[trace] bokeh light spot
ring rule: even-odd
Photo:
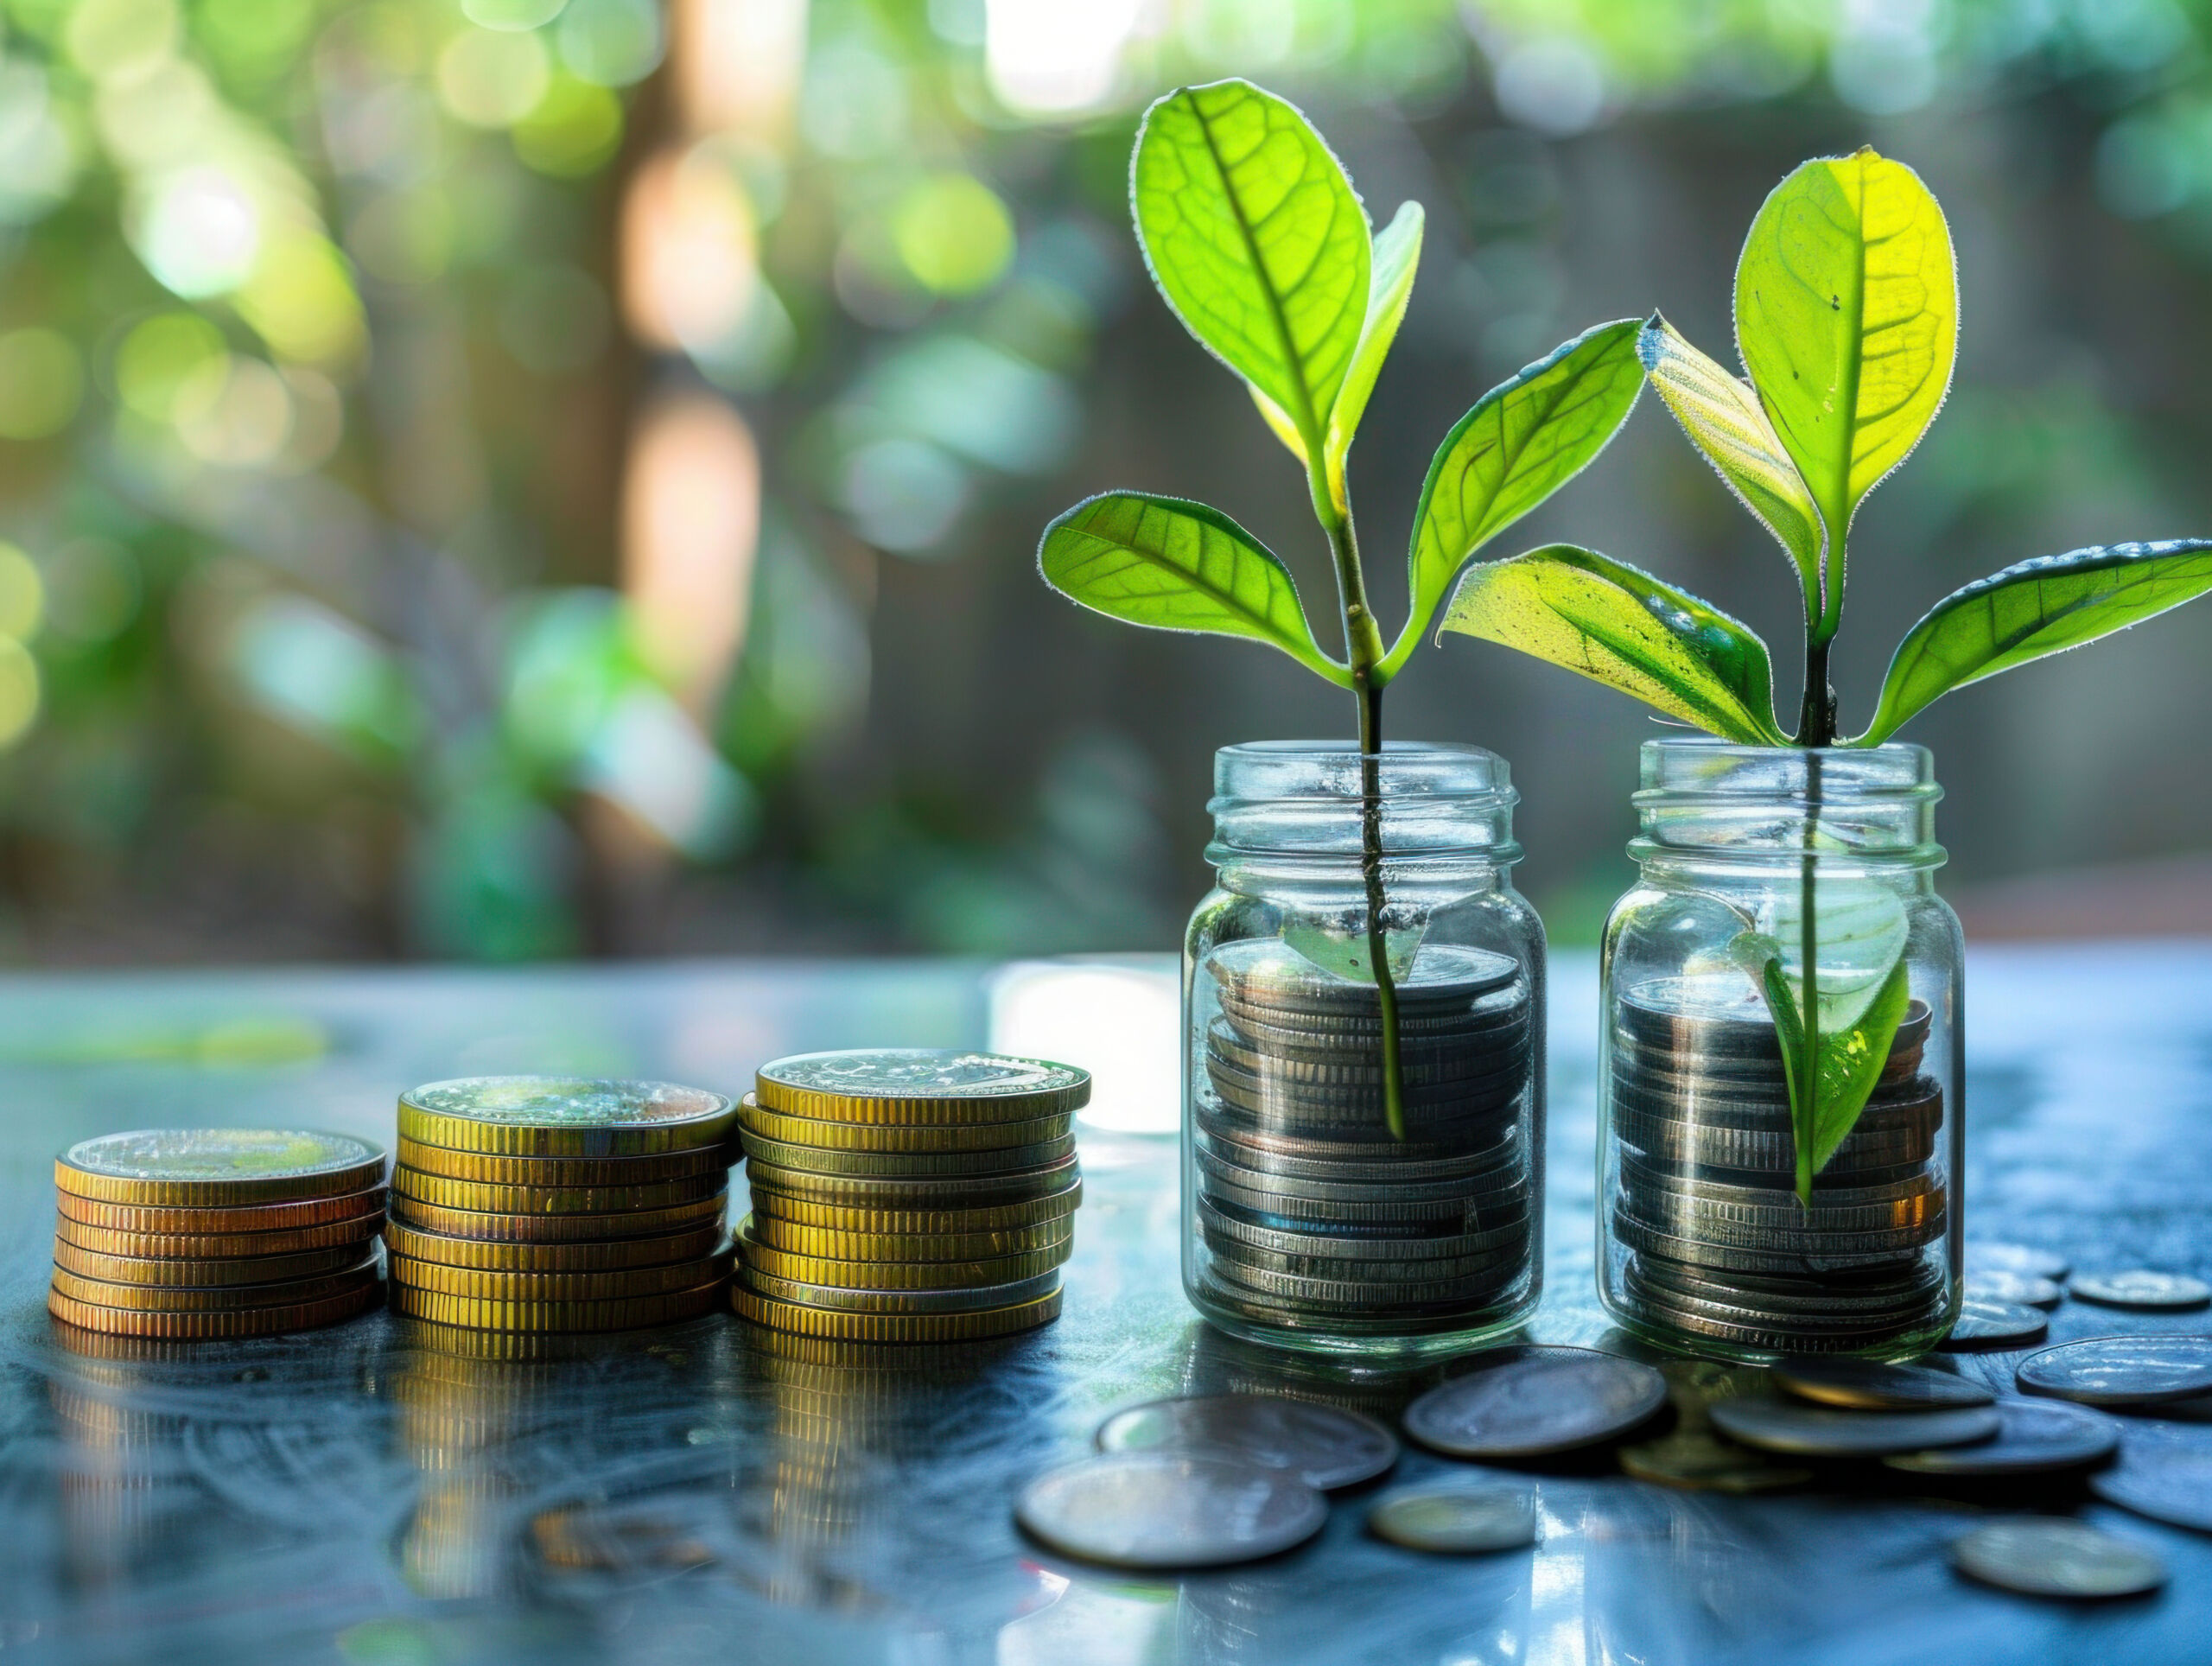
[[[0,748],[14,745],[29,732],[35,720],[41,702],[41,679],[37,663],[29,651],[16,640],[0,638]]]
[[[473,22],[489,31],[524,32],[537,29],[559,16],[567,0],[462,0],[462,13]]]
[[[94,78],[126,77],[143,72],[174,52],[181,24],[174,0],[79,0],[69,16],[63,38],[70,57],[79,67]]]
[[[365,345],[366,323],[343,260],[325,238],[309,232],[296,232],[268,250],[236,298],[239,312],[278,355],[301,362],[331,365],[350,362]]]
[[[550,58],[541,38],[530,33],[499,33],[486,28],[462,30],[441,51],[435,78],[442,103],[455,118],[469,124],[487,129],[508,127],[529,115],[543,100],[552,79]]]
[[[86,645],[109,640],[123,631],[137,614],[143,591],[137,563],[124,548],[105,539],[85,537],[67,542],[53,553],[45,568],[46,622],[54,635]]]
[[[562,60],[580,79],[603,86],[627,86],[651,73],[662,61],[665,41],[658,0],[571,0],[558,26],[557,35]]]
[[[35,327],[12,331],[0,336],[0,437],[16,440],[41,439],[66,427],[77,412],[83,393],[83,372],[75,347],[63,337],[51,329]]]
[[[158,282],[181,297],[196,299],[233,290],[251,273],[261,243],[260,214],[250,196],[237,181],[221,169],[203,167],[184,169],[154,183],[137,219],[134,243],[138,255]]]
[[[917,282],[937,295],[976,294],[995,283],[1012,260],[1015,245],[1014,220],[1004,202],[983,182],[962,172],[935,174],[910,188],[899,201],[893,220],[893,238],[900,259]]]
[[[179,387],[174,411],[179,433],[188,450],[205,462],[250,468],[268,463],[283,449],[291,432],[291,403],[285,384],[275,370],[262,360],[232,355],[203,365]]]
[[[44,614],[45,587],[38,566],[18,545],[0,540],[0,635],[16,642],[27,642],[35,635]]]
[[[169,421],[179,388],[205,364],[225,353],[224,337],[211,321],[194,313],[170,312],[143,320],[128,331],[116,352],[113,368],[117,396],[126,408],[156,423]]]
[[[594,172],[613,156],[621,140],[623,123],[620,102],[606,88],[566,76],[555,77],[536,109],[513,126],[512,138],[518,157],[533,170],[556,177],[581,177]]]

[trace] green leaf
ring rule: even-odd
[[[2021,563],[1961,588],[1936,604],[1907,634],[1890,664],[1873,723],[1852,745],[1878,746],[1916,714],[1949,690],[2031,661],[2079,646],[2155,616],[2212,590],[2212,540],[2176,540],[2088,548]]]
[[[1821,509],[1827,532],[1821,599],[1821,640],[1832,634],[1842,605],[1847,534],[1854,510],[1868,492],[1908,456],[1942,404],[1956,355],[1957,298],[1955,260],[1942,211],[1913,170],[1867,148],[1849,156],[1808,161],[1778,185],[1757,215],[1739,261],[1734,302],[1739,351],[1768,416]]]
[[[1779,890],[1762,911],[1761,927],[1788,965],[1805,967],[1807,936],[1813,938],[1820,1000],[1819,1025],[1824,1033],[1845,1031],[1860,1020],[1905,947],[1910,928],[1904,904],[1892,887],[1882,880],[1815,874],[1815,932],[1803,931],[1804,902],[1800,887]],[[1815,845],[1815,853],[1836,848],[1836,841],[1827,837]]]
[[[1403,203],[1389,225],[1374,239],[1369,291],[1364,318],[1349,370],[1329,413],[1325,445],[1328,487],[1339,512],[1348,508],[1344,467],[1358,425],[1408,304],[1421,246],[1425,214],[1419,202]]]
[[[1287,919],[1281,928],[1285,944],[1316,967],[1350,982],[1375,984],[1372,945],[1363,908],[1357,919],[1332,922],[1312,918]],[[1395,981],[1409,978],[1413,964],[1423,942],[1429,922],[1426,919],[1409,928],[1385,928],[1382,934],[1389,970]]]
[[[1820,512],[1751,385],[1694,347],[1656,313],[1638,334],[1638,355],[1652,384],[1692,442],[1702,451],[1726,484],[1778,541],[1796,565],[1808,619],[1817,619],[1822,590],[1821,567],[1825,535]]]
[[[1786,745],[1772,717],[1770,669],[1767,646],[1751,630],[1707,604],[1633,567],[1572,545],[1552,545],[1468,569],[1440,628],[1498,643],[1573,670],[1726,739],[1756,745]]]
[[[1047,582],[1077,602],[1117,619],[1159,628],[1244,637],[1272,644],[1334,684],[1349,684],[1345,672],[1317,647],[1289,572],[1274,555],[1228,517],[1205,505],[1137,493],[1108,493],[1077,504],[1048,525],[1039,547],[1039,567]]]
[[[1133,162],[1132,201],[1139,238],[1157,286],[1193,336],[1285,413],[1309,457],[1319,454],[1327,420],[1353,359],[1369,305],[1370,242],[1365,215],[1339,162],[1296,108],[1243,80],[1232,79],[1172,92],[1150,107],[1140,133]]]
[[[1798,1007],[1779,957],[1768,957],[1758,967],[1760,988],[1774,1021],[1790,1093],[1796,1161],[1796,1192],[1808,1207],[1814,1200],[1813,1182],[1856,1124],[1886,1064],[1897,1029],[1910,1003],[1908,977],[1902,958],[1894,963],[1861,1017],[1846,1030],[1823,1031],[1815,1038],[1816,1074],[1808,1095],[1803,1080],[1804,1030]]]
[[[1383,664],[1385,677],[1395,675],[1427,631],[1429,620],[1464,563],[1489,539],[1535,507],[1595,458],[1630,415],[1644,380],[1634,350],[1639,321],[1624,320],[1594,327],[1484,395],[1448,434],[1432,462],[1419,499],[1409,557],[1411,607],[1407,624]]]

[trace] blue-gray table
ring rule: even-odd
[[[2155,1598],[2093,1609],[2036,1602],[1963,1585],[1942,1555],[1982,1506],[1872,1487],[1741,1498],[1662,1489],[1586,1464],[1541,1473],[1541,1546],[1498,1558],[1427,1559],[1366,1538],[1355,1493],[1313,1544],[1269,1563],[1175,1580],[1118,1576],[1059,1561],[1017,1536],[1009,1504],[1026,1477],[1081,1452],[1108,1409],[1176,1391],[1265,1386],[1394,1404],[1406,1384],[1333,1382],[1210,1333],[1179,1294],[1173,1141],[1086,1134],[1087,1195],[1059,1324],[925,1373],[837,1370],[778,1356],[730,1316],[612,1339],[571,1362],[496,1366],[429,1352],[382,1313],[328,1331],[133,1362],[73,1351],[41,1308],[51,1235],[50,1157],[71,1140],[121,1127],[226,1122],[336,1126],[389,1140],[395,1092],[432,1078],[517,1069],[652,1075],[734,1090],[772,1054],[847,1044],[974,1044],[983,1039],[985,968],[969,963],[752,963],[493,973],[412,971],[15,978],[0,992],[0,1661],[476,1663],[873,1662],[887,1666],[1146,1666],[1171,1661],[1549,1666],[1554,1663],[2102,1663],[2212,1659],[2212,1542],[2089,1503],[2083,1517],[2157,1546],[2176,1576]],[[1977,954],[1970,969],[1967,1210],[1974,1235],[2027,1240],[2098,1263],[2212,1272],[2212,949],[2119,946]],[[1591,1287],[1593,969],[1565,957],[1554,978],[1549,1276],[1537,1340],[1605,1341]],[[2052,1336],[2212,1326],[2202,1313],[2164,1321],[2067,1305]],[[2212,1428],[2139,1422],[2131,1439],[2212,1441]],[[1963,1368],[2005,1380],[2013,1356],[1969,1357]],[[1408,1451],[1400,1479],[1451,1467]]]

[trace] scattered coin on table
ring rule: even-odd
[[[2089,1489],[2099,1498],[2150,1518],[2202,1533],[2212,1534],[2212,1450],[2175,1443],[2149,1444],[2133,1434],[2122,1442],[2119,1461],[2090,1478]]]
[[[2074,1279],[2069,1288],[2077,1299],[2106,1306],[2146,1310],[2178,1310],[2202,1307],[2212,1302],[2212,1285],[2193,1277],[2145,1269],[2131,1269],[2099,1274],[2082,1274]]]
[[[1968,1240],[1964,1248],[1963,1262],[1968,1275],[1981,1271],[2005,1272],[2063,1281],[2068,1275],[2071,1267],[2067,1258],[2047,1250],[2012,1243]]]
[[[1635,1478],[1684,1490],[1744,1494],[1775,1491],[1804,1484],[1813,1478],[1810,1470],[1779,1463],[1768,1454],[1717,1437],[1709,1430],[1677,1430],[1656,1440],[1624,1446],[1618,1454],[1623,1472]]]
[[[2060,1402],[2007,1397],[1996,1402],[2000,1428],[1993,1440],[1890,1455],[1882,1460],[1889,1468],[1917,1474],[1971,1478],[2012,1476],[2086,1469],[2107,1461],[2120,1447],[2121,1435],[2118,1420],[2088,1408]]]
[[[1710,1414],[1716,1428],[1727,1437],[1762,1449],[1801,1456],[1840,1459],[1870,1459],[1933,1447],[1961,1445],[1993,1437],[2001,1428],[1994,1407],[1962,1407],[1926,1411],[1847,1411],[1773,1397],[1748,1396],[1714,1403]]]
[[[1171,1452],[1125,1452],[1087,1459],[1041,1475],[1025,1487],[1015,1507],[1016,1520],[1024,1529],[1053,1549],[1085,1561],[1131,1569],[1161,1570],[1219,1566],[1257,1560],[1292,1548],[1315,1535],[1326,1520],[1327,1504],[1320,1493],[1286,1471],[1208,1456]]]
[[[1405,1412],[1405,1428],[1420,1443],[1448,1455],[1469,1458],[1529,1458],[1572,1450],[1626,1434],[1650,1418],[1667,1402],[1667,1381],[1653,1366],[1590,1349],[1527,1345],[1474,1356],[1464,1373],[1421,1396]]]
[[[2146,1548],[2071,1520],[2030,1517],[1993,1522],[1955,1542],[1950,1549],[1955,1566],[1962,1573],[1980,1581],[2023,1594],[2077,1599],[2105,1599],[2144,1594],[2165,1584],[2168,1575],[2164,1561]]]
[[[1439,1554],[1484,1554],[1518,1548],[1533,1544],[1538,1536],[1536,1500],[1534,1490],[1502,1486],[1471,1486],[1462,1483],[1446,1482],[1395,1489],[1374,1501],[1366,1518],[1370,1532],[1402,1548]]]
[[[1960,1313],[1948,1337],[1938,1345],[1948,1351],[1992,1351],[2030,1345],[2048,1336],[2049,1316],[2039,1309],[2021,1304],[1999,1301],[1968,1294],[1961,1303]]]
[[[1990,1405],[1996,1396],[1985,1386],[1950,1373],[1921,1366],[1894,1364],[1843,1357],[1799,1357],[1782,1359],[1771,1370],[1775,1383],[1797,1397],[1834,1406],[1868,1410],[1910,1410]]]
[[[2059,1345],[2029,1356],[2016,1370],[2015,1383],[2023,1391],[2094,1405],[2119,1408],[2152,1406],[2212,1395],[2212,1337],[2196,1335],[2152,1335],[2135,1337],[2105,1337]]]
[[[1966,1297],[2045,1308],[2056,1307],[2064,1300],[2065,1289],[2055,1281],[2041,1275],[1998,1270],[1968,1270],[1963,1284]]]
[[[1160,1450],[1206,1453],[1295,1473],[1308,1485],[1325,1491],[1355,1485],[1387,1472],[1397,1460],[1400,1446],[1394,1434],[1373,1419],[1352,1411],[1295,1400],[1255,1395],[1226,1395],[1164,1400],[1128,1408],[1109,1417],[1097,1431],[1096,1444],[1102,1452]]]

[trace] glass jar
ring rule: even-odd
[[[1898,1359],[1925,1351],[1945,1336],[1959,1309],[1961,1250],[1962,938],[1956,919],[1932,887],[1945,853],[1932,839],[1937,785],[1924,747],[1770,749],[1681,736],[1645,742],[1636,803],[1643,831],[1630,845],[1642,876],[1611,913],[1603,945],[1599,1108],[1599,1269],[1601,1300],[1624,1327],[1659,1345],[1745,1361],[1816,1351]],[[1816,1024],[1804,1024],[1806,961],[1814,964]],[[1800,1097],[1809,1064],[1821,1087]]]
[[[1505,761],[1480,747],[1402,744],[1365,757],[1351,745],[1284,741],[1225,747],[1217,754],[1210,860],[1218,881],[1193,912],[1185,945],[1182,1268],[1188,1299],[1217,1327],[1248,1340],[1317,1352],[1399,1358],[1448,1352],[1478,1344],[1525,1319],[1540,1296],[1545,1073],[1543,932],[1535,912],[1511,886],[1513,791]],[[1385,1057],[1385,1007],[1395,1011],[1395,1059]]]

